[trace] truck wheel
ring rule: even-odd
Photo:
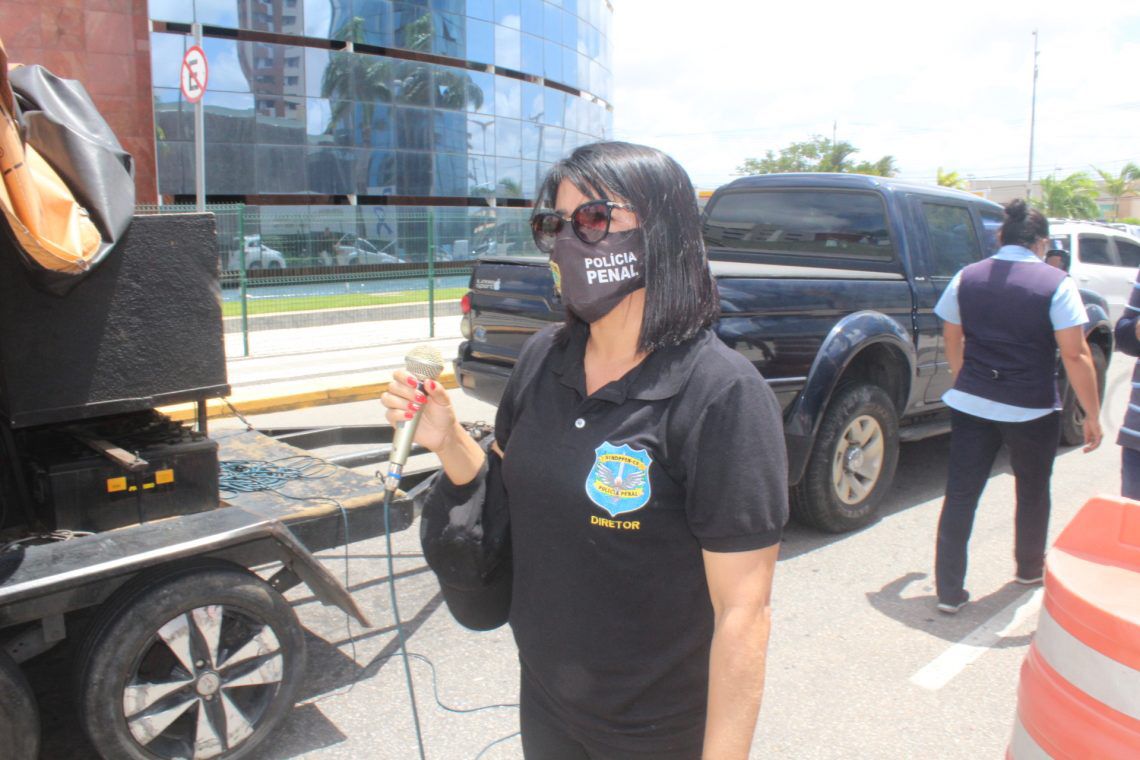
[[[105,758],[145,760],[160,758],[244,758],[263,742],[291,709],[298,683],[304,672],[304,636],[295,615],[286,601],[264,581],[241,568],[214,565],[163,575],[144,585],[133,584],[106,604],[92,627],[79,655],[77,704],[81,722],[98,753]]]
[[[1083,426],[1086,416],[1085,412],[1077,400],[1071,384],[1066,383],[1065,390],[1062,401],[1061,420],[1061,443],[1070,446],[1084,444]],[[1089,348],[1094,363],[1099,399],[1103,402],[1105,390],[1107,367],[1107,360],[1103,349],[1098,345],[1090,344]]]
[[[7,653],[0,649],[0,733],[5,744],[3,755],[18,760],[34,760],[39,756],[40,726],[38,707],[33,693],[20,667]]]
[[[897,415],[894,405],[884,391],[876,385],[860,384],[841,389],[833,398],[823,418],[803,479],[791,492],[792,512],[799,521],[828,532],[839,533],[850,531],[868,524],[875,516],[878,505],[892,482],[897,462],[899,441]]]

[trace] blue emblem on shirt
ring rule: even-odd
[[[590,500],[613,516],[637,510],[645,506],[650,498],[649,468],[652,461],[647,451],[634,449],[625,443],[618,447],[606,442],[595,449],[595,462],[586,479],[585,486],[586,493]]]

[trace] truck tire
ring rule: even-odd
[[[838,390],[828,406],[822,421],[802,480],[791,491],[791,511],[798,521],[827,532],[844,533],[865,526],[875,518],[879,504],[893,481],[898,455],[899,442],[897,412],[889,396],[878,385],[856,384]]]
[[[4,742],[3,756],[18,760],[35,760],[39,757],[40,727],[38,707],[33,693],[20,667],[7,653],[0,649],[0,735]]]
[[[1071,446],[1084,444],[1083,424],[1086,416],[1077,399],[1071,384],[1066,383],[1065,390],[1062,400],[1061,421],[1061,444]],[[1089,347],[1092,357],[1097,381],[1098,397],[1103,403],[1105,391],[1107,368],[1107,359],[1103,349],[1098,345],[1090,343]]]
[[[102,758],[142,760],[191,757],[242,759],[256,750],[290,711],[305,664],[304,634],[293,611],[281,595],[255,575],[237,566],[211,565],[155,575],[147,582],[129,584],[104,605],[82,646],[77,663],[77,706],[81,724]]]

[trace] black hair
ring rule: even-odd
[[[1059,257],[1062,269],[1067,272],[1070,270],[1071,260],[1069,253],[1062,249],[1051,249],[1046,252],[1045,257],[1046,262],[1051,257]]]
[[[1001,231],[1001,241],[1003,245],[1018,245],[1028,248],[1041,239],[1047,239],[1049,235],[1048,221],[1042,213],[1036,209],[1029,207],[1024,199],[1016,198],[1004,206],[1005,213]]]
[[[553,209],[559,186],[566,179],[588,198],[619,200],[631,205],[638,219],[646,254],[644,268],[646,286],[645,307],[637,347],[645,352],[680,344],[711,324],[719,313],[719,295],[709,270],[701,229],[695,190],[685,170],[674,159],[653,147],[613,141],[583,145],[551,168],[537,194],[536,209]],[[583,323],[567,309],[564,337]]]

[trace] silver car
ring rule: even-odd
[[[267,269],[272,270],[281,270],[287,267],[285,257],[281,252],[262,244],[260,235],[254,235],[244,236],[244,245],[245,265],[247,270]],[[229,253],[226,269],[232,271],[241,270],[241,251],[235,250]]]
[[[1140,240],[1107,224],[1079,220],[1049,219],[1051,247],[1063,249],[1070,254],[1070,272],[1080,288],[1089,289],[1101,295],[1108,302],[1111,321],[1116,322],[1124,312],[1130,298],[1140,263]]]
[[[393,252],[395,241],[389,242],[382,250],[378,249],[369,241],[351,234],[343,235],[334,247],[335,259],[335,264],[339,266],[349,266],[394,263],[403,263]]]

